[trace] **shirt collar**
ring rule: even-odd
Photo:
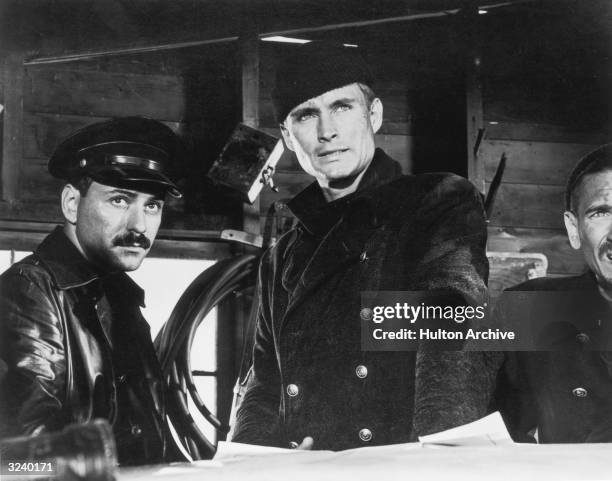
[[[64,232],[62,227],[58,226],[48,235],[38,247],[35,254],[48,270],[56,286],[62,290],[66,290],[87,285],[103,277],[81,253]],[[144,306],[144,291],[124,272],[108,274],[105,278],[112,278],[114,283],[121,284],[123,290],[127,295],[132,296],[138,301],[139,305]]]
[[[316,180],[286,204],[291,211],[310,233],[317,235],[325,234],[337,220],[347,206],[357,199],[367,198],[372,189],[387,183],[401,175],[401,166],[382,150],[382,149],[376,148],[373,158],[355,192],[349,195],[328,203],[325,199],[322,191]]]

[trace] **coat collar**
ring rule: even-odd
[[[356,192],[334,202],[326,203],[318,184],[313,184],[291,201],[290,208],[300,221],[300,227],[316,238],[316,248],[305,264],[297,265],[290,261],[285,266],[282,276],[282,284],[287,291],[291,292],[292,306],[296,305],[315,286],[325,278],[361,256],[367,257],[373,233],[385,222],[387,217],[395,214],[397,201],[406,185],[391,181],[401,176],[401,169],[398,163],[389,157],[381,150],[377,149],[375,155]],[[301,273],[297,285],[292,282],[296,269]]]
[[[103,278],[83,256],[65,234],[62,227],[58,226],[44,239],[35,252],[36,256],[48,270],[57,288],[66,290],[84,286],[99,280]],[[144,291],[128,276],[124,272],[108,274],[105,278],[121,285],[122,291],[136,299],[140,305],[144,307]]]
[[[381,149],[377,148],[373,158],[364,175],[356,191],[349,195],[329,203],[325,200],[322,190],[316,181],[311,184],[288,203],[288,207],[307,231],[318,237],[324,236],[337,221],[348,206],[356,202],[371,204],[374,199],[372,192],[375,188],[387,183],[401,175],[401,169],[398,163],[391,158]]]

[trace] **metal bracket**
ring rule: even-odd
[[[249,233],[242,231],[229,229],[221,231],[220,239],[225,240],[236,242],[242,244],[251,246],[261,248],[263,244],[263,236]]]

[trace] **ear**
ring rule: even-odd
[[[581,245],[581,241],[580,236],[578,225],[578,220],[573,212],[569,211],[565,211],[564,216],[564,221],[569,241],[572,248],[576,250],[580,249]]]
[[[370,108],[370,122],[374,133],[377,133],[380,128],[382,124],[383,118],[383,106],[382,102],[379,98],[375,98],[372,102]]]
[[[280,124],[280,128],[285,144],[289,150],[295,152],[295,149],[292,142],[289,130],[288,130],[285,122],[284,122]]]
[[[78,208],[80,201],[80,193],[77,188],[70,184],[66,184],[63,189],[61,196],[61,204],[62,212],[67,222],[74,225],[77,221],[77,217]]]

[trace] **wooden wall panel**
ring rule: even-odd
[[[20,200],[13,202],[0,202],[0,219],[4,219],[22,221],[31,221],[57,223],[62,223],[63,219],[60,208],[59,200],[56,202],[29,202]]]
[[[80,116],[53,114],[44,114],[27,112],[24,115],[23,123],[24,127],[24,137],[23,156],[24,160],[30,163],[46,163],[59,142],[75,131],[84,127],[89,124],[108,119],[108,117]]]
[[[563,228],[563,201],[564,187],[558,186],[531,184],[502,184],[498,192],[489,224],[496,226],[559,229]]]
[[[28,81],[24,95],[25,109],[31,112],[56,113],[78,115],[110,117],[114,116],[139,115],[150,117],[155,119],[176,121],[181,119],[185,111],[185,97],[181,79],[175,76],[127,74],[85,71],[75,69],[54,69],[48,68],[27,68]]]
[[[485,136],[487,139],[502,140],[510,140],[544,142],[566,143],[600,145],[612,141],[612,132],[600,131],[579,130],[563,125],[544,124],[533,122],[529,123],[511,122],[502,122],[491,119],[486,119],[485,126],[486,132]]]
[[[28,201],[44,203],[48,202],[60,204],[60,195],[64,182],[51,176],[48,171],[46,164],[31,164],[23,163],[21,169],[19,187],[19,196],[22,201]]]
[[[46,163],[48,159],[60,141],[75,131],[93,123],[103,121],[110,117],[89,116],[36,113],[29,112],[24,115],[24,145],[23,158],[28,162],[34,162]],[[178,122],[167,122],[163,122],[174,131],[179,133],[185,125]]]
[[[491,181],[497,168],[502,153],[506,153],[507,161],[503,181],[509,183],[541,184],[552,185],[564,185],[574,165],[587,153],[595,149],[596,145],[565,143],[513,141],[486,140],[482,143],[479,156],[485,161],[486,180]]]
[[[186,173],[181,182],[186,195],[180,202],[168,202],[164,215],[164,227],[200,230],[236,227],[240,216],[233,201],[206,183],[205,171],[208,163],[220,149],[212,145],[224,139],[224,134],[217,132],[235,125],[236,119],[230,115],[235,106],[229,99],[235,99],[238,88],[230,76],[211,73],[217,67],[225,72],[234,72],[236,65],[232,51],[204,48],[196,52],[167,52],[47,65],[23,67],[20,62],[23,94],[23,116],[21,121],[11,123],[11,128],[18,127],[23,139],[10,157],[16,168],[10,182],[14,195],[0,206],[0,218],[18,220],[28,219],[55,222],[61,219],[58,206],[61,183],[47,173],[46,164],[55,147],[69,134],[92,123],[105,120],[115,116],[140,115],[162,121],[185,139],[182,157]],[[3,181],[8,183],[9,176],[4,176]]]
[[[2,90],[4,110],[0,124],[2,128],[2,141],[0,145],[2,154],[0,171],[1,179],[1,199],[8,202],[16,202],[18,196],[17,187],[19,175],[19,164],[23,142],[23,70],[21,64],[23,60],[23,55],[16,53],[6,57],[1,63]]]

